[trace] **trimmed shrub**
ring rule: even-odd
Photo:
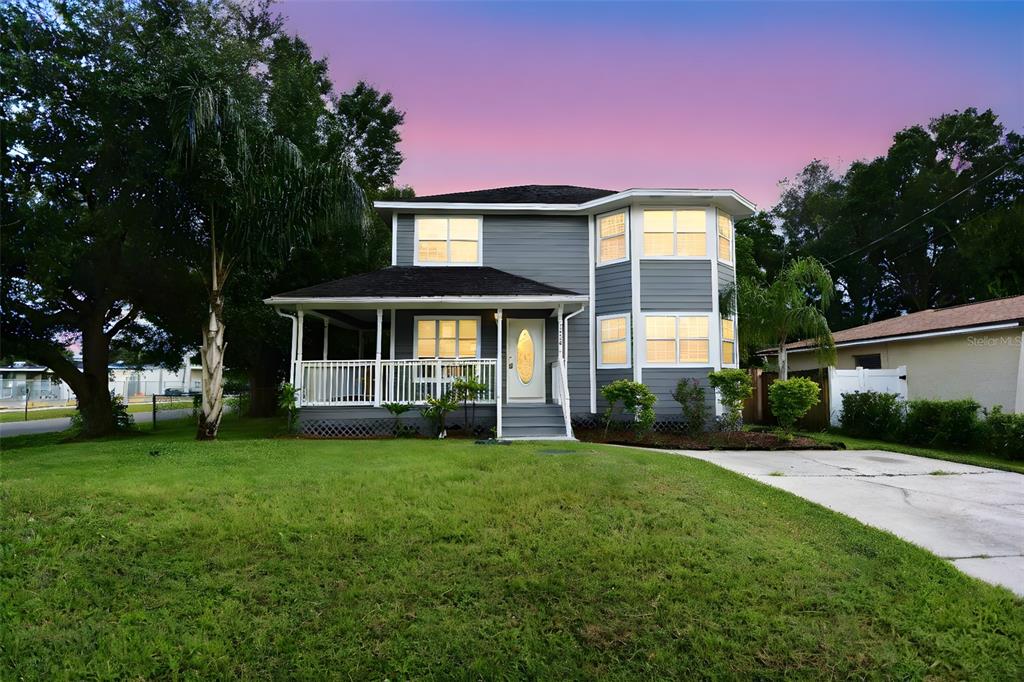
[[[972,399],[952,400],[927,400],[919,399],[908,402],[905,426],[905,440],[910,443],[931,446],[965,448],[981,444],[983,430],[979,416],[980,404]]]
[[[1024,414],[1003,413],[1001,406],[995,406],[991,411],[987,412],[984,428],[986,449],[991,453],[1013,459],[1024,460]]]
[[[709,374],[708,379],[711,386],[718,391],[719,397],[726,410],[722,420],[723,430],[734,431],[740,428],[743,402],[751,396],[753,391],[752,382],[748,372],[740,369],[723,369]]]
[[[805,415],[812,407],[820,402],[820,387],[815,381],[802,377],[795,377],[785,380],[776,380],[770,385],[768,390],[770,403],[774,414],[778,420],[781,427],[787,432],[791,432],[796,422]]]
[[[634,428],[638,436],[642,435],[651,429],[654,424],[656,416],[654,408],[657,399],[647,386],[642,383],[624,379],[614,381],[601,388],[601,393],[608,405],[605,415],[606,435],[613,416],[615,405],[621,402],[625,410],[634,415]]]
[[[680,404],[682,413],[682,431],[689,436],[703,431],[706,423],[707,413],[705,390],[697,379],[679,379],[673,394],[674,400]]]
[[[843,395],[840,421],[842,431],[854,436],[871,437],[893,440],[899,439],[902,431],[906,405],[897,394],[870,391],[848,393]]]

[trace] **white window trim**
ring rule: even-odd
[[[735,252],[736,234],[736,220],[732,215],[720,209],[715,208],[715,239],[714,243],[715,249],[715,256],[719,262],[735,269],[735,262],[736,256]],[[730,240],[730,260],[724,260],[718,257],[718,240],[719,236],[718,219],[720,213],[729,217],[732,228],[732,237]]]
[[[628,312],[597,315],[595,328],[597,340],[596,344],[597,362],[597,369],[622,369],[632,367],[632,335],[631,314]],[[625,363],[621,364],[615,363],[604,363],[602,352],[602,339],[600,334],[601,322],[606,319],[613,319],[615,318],[624,318],[626,323],[626,338],[625,336],[627,358]]]
[[[720,348],[716,351],[716,342],[720,344],[720,332],[715,333],[715,320],[718,316],[714,312],[700,311],[646,311],[641,314],[641,323],[638,327],[636,334],[639,341],[639,361],[641,366],[648,369],[685,368],[714,368],[718,366],[720,357]],[[651,317],[702,317],[708,318],[708,360],[704,362],[690,363],[683,363],[679,362],[669,363],[647,362],[646,318]],[[678,358],[678,321],[675,358]]]
[[[414,216],[413,265],[427,267],[469,267],[482,265],[483,245],[483,215],[461,215],[457,214],[447,215],[420,214]],[[450,225],[447,238],[449,260],[444,262],[430,261],[420,261],[418,245],[420,240],[420,219],[475,219],[477,223],[477,260],[473,262],[451,262],[450,233]]]
[[[707,226],[707,216],[712,207],[704,206],[675,206],[641,205],[638,211],[640,225],[638,230],[640,245],[640,260],[660,260],[681,261],[685,260],[698,261],[710,261],[715,259],[717,251],[717,221],[713,241]],[[675,222],[675,212],[682,210],[701,210],[705,212],[705,238],[707,255],[703,256],[669,255],[646,255],[643,248],[643,238],[645,234],[643,220],[644,212],[649,210],[673,211],[673,249],[678,248],[678,234]],[[713,214],[716,219],[718,214]],[[714,246],[715,250],[710,249]]]
[[[737,316],[719,316],[720,321],[719,326],[719,353],[722,359],[722,367],[727,368],[739,368],[739,362],[738,325],[738,320]],[[732,320],[734,332],[734,337],[731,342],[733,343],[733,351],[734,363],[726,363],[724,360],[724,354],[722,346],[726,340],[721,327],[721,320]]]
[[[411,359],[442,360],[481,359],[482,334],[481,317],[477,316],[439,315],[419,315],[413,317],[413,342],[411,355]],[[475,353],[473,356],[457,356],[454,358],[441,358],[437,356],[426,358],[419,357],[417,353],[418,347],[418,336],[419,322],[422,320],[436,321],[438,329],[440,321],[476,320],[477,324],[477,335]],[[458,337],[456,337],[456,352],[458,352]]]
[[[631,218],[629,209],[627,207],[620,209],[600,214],[594,216],[594,225],[593,229],[594,239],[594,259],[595,267],[598,268],[630,261],[630,255],[631,244],[630,233],[630,224]],[[603,262],[600,259],[600,247],[602,239],[600,236],[600,219],[622,213],[625,218],[625,229],[623,235],[625,239],[625,252],[624,257]]]

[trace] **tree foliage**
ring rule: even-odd
[[[780,254],[815,257],[829,269],[838,293],[826,311],[832,329],[841,329],[924,309],[1024,293],[1024,137],[1013,131],[1007,131],[993,112],[971,108],[937,117],[925,125],[914,125],[898,132],[884,156],[854,163],[841,175],[819,159],[811,162],[794,179],[787,181],[780,200],[770,214],[737,224],[737,256],[740,275],[755,279],[778,266]],[[776,232],[762,232],[749,252],[740,234],[770,225]]]

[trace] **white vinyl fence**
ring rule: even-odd
[[[829,395],[831,410],[830,421],[833,426],[838,425],[842,407],[842,396],[848,393],[871,391],[883,393],[895,393],[904,400],[908,398],[907,381],[907,366],[901,366],[895,369],[869,369],[859,368],[851,370],[838,370],[834,368],[829,368]]]

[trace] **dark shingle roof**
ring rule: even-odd
[[[567,185],[523,185],[416,197],[408,200],[414,202],[481,203],[532,203],[577,204],[590,201],[617,193],[617,191]]]
[[[489,267],[472,266],[426,267],[394,266],[378,271],[356,275],[276,295],[274,298],[366,298],[462,296],[547,296],[551,295],[576,296],[576,292],[551,286]]]

